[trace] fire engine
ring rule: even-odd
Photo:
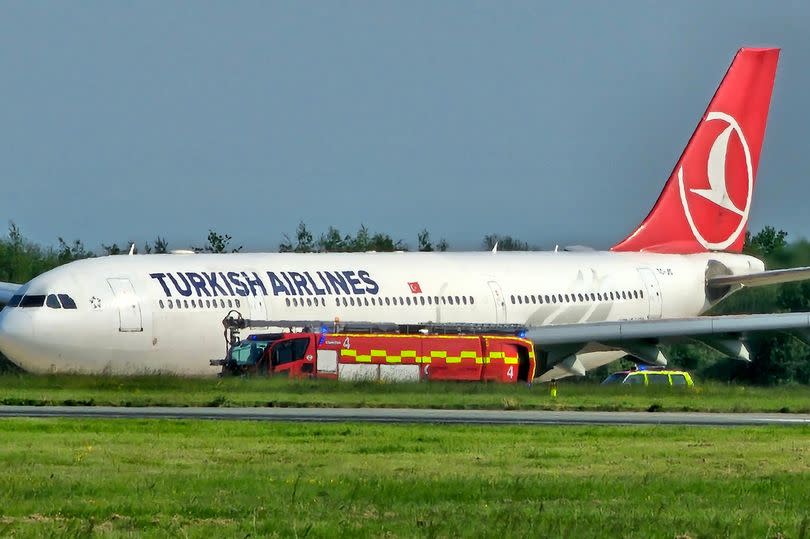
[[[323,325],[320,332],[303,330],[280,333],[256,333],[242,340],[232,330],[249,326],[250,321],[225,318],[226,336],[230,343],[225,359],[210,361],[215,365],[222,365],[222,374],[284,375],[293,378],[324,378],[354,381],[364,380],[371,381],[412,382],[428,380],[461,381],[487,381],[508,383],[531,382],[537,366],[532,342],[515,335],[481,334],[430,334],[423,328],[410,332],[404,327],[395,332],[370,330],[362,333],[356,325],[350,330],[328,332]]]

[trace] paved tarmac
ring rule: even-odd
[[[0,417],[35,418],[75,418],[186,419],[328,422],[421,423],[499,425],[699,425],[710,426],[801,425],[810,426],[810,414],[720,413],[650,412],[532,411],[462,410],[363,408],[284,408],[144,407],[68,406],[0,406]]]

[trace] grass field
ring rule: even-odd
[[[544,383],[529,387],[518,385],[447,383],[411,384],[345,383],[323,380],[295,381],[279,378],[187,378],[172,376],[150,376],[128,377],[67,375],[50,376],[4,375],[0,377],[0,404],[61,405],[88,404],[122,406],[240,406],[385,407],[592,410],[711,411],[810,412],[810,390],[807,386],[751,387],[716,384],[702,385],[690,390],[665,387],[604,386],[561,381],[557,398],[552,400]]]
[[[455,537],[727,537],[810,538],[810,506],[806,503],[810,478],[810,428],[563,427],[518,427],[432,426],[128,420],[0,420],[0,537],[76,536],[217,537]]]

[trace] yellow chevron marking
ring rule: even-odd
[[[352,357],[357,355],[357,351],[353,349],[341,349],[341,356],[352,356]]]
[[[359,363],[360,362],[370,363],[371,361],[371,356],[369,355],[357,355],[355,361]]]
[[[401,357],[417,357],[417,355],[416,350],[402,350],[400,353]]]
[[[385,360],[389,363],[401,363],[401,357],[399,356],[387,356]]]
[[[372,349],[369,354],[373,357],[385,357],[388,353],[384,350],[378,350]]]
[[[430,357],[445,357],[447,356],[447,352],[445,351],[431,351],[430,355],[432,356]]]
[[[449,356],[445,358],[445,363],[449,363],[447,364],[453,363],[453,364],[462,362],[461,361],[461,357],[457,356]]]

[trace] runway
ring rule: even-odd
[[[0,406],[0,418],[86,418],[109,419],[185,419],[326,422],[419,423],[497,425],[678,425],[711,426],[802,425],[810,426],[810,414],[722,413],[660,412],[533,411],[465,410],[362,408],[296,408],[140,407],[78,406]]]

